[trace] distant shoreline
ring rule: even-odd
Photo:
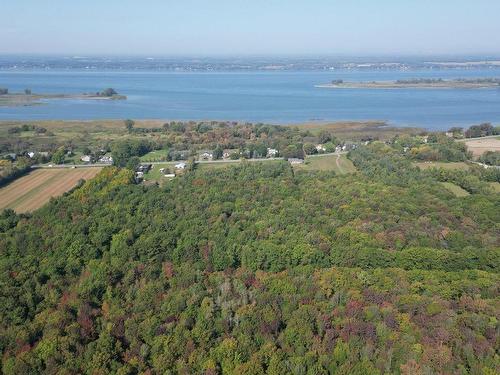
[[[332,83],[316,85],[314,86],[318,88],[343,89],[483,89],[500,88],[500,79],[457,79],[453,80],[433,79],[420,79],[412,80],[390,81],[353,82],[333,81]]]

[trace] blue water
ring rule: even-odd
[[[389,80],[425,77],[436,78],[500,77],[500,69],[477,70],[372,71],[290,72],[218,72],[178,73],[174,72],[72,71],[0,71],[0,87],[8,87],[12,93],[29,88],[35,93],[73,93],[94,92],[111,86],[129,98],[125,101],[54,100],[42,106],[20,107],[0,107],[0,119],[25,120],[58,119],[122,119],[207,120],[234,120],[283,124],[308,121],[359,120],[384,120],[391,124],[402,126],[417,126],[440,130],[455,126],[466,126],[482,122],[500,123],[500,89],[462,90],[438,90],[410,89],[388,90],[346,89],[338,90],[315,88],[316,84],[327,83],[334,79],[349,81]]]

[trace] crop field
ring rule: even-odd
[[[476,158],[480,156],[487,151],[500,151],[500,139],[497,137],[493,137],[489,138],[477,139],[466,140],[464,141],[468,148],[473,154]]]
[[[352,162],[344,155],[336,156],[338,155],[326,155],[328,156],[323,156],[307,157],[305,164],[297,165],[293,166],[298,170],[312,170],[329,171],[333,171],[339,174],[345,174],[352,173],[356,171],[356,169]]]
[[[18,179],[0,189],[0,210],[7,208],[11,208],[20,213],[33,211],[39,208],[49,201],[51,197],[59,196],[73,188],[77,184],[80,179],[89,179],[95,176],[102,168],[86,168],[68,169],[64,169],[38,169],[25,176]]]

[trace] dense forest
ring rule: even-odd
[[[352,150],[349,155],[359,173],[339,177],[332,172],[294,171],[287,162],[249,163],[213,170],[192,170],[161,187],[134,184],[132,171],[109,166],[96,177],[30,215],[18,215],[6,209],[0,217],[0,344],[2,372],[6,374],[48,373],[53,374],[406,374],[499,374],[500,289],[500,196],[487,189],[485,171],[474,174],[469,196],[459,199],[442,187],[440,181],[468,179],[458,171],[420,170],[397,148],[377,143]]]

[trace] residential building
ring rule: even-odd
[[[177,169],[185,169],[186,167],[186,163],[182,162],[175,165],[176,170]]]
[[[278,156],[279,152],[277,149],[269,148],[267,148],[267,157],[269,157],[273,158]]]

